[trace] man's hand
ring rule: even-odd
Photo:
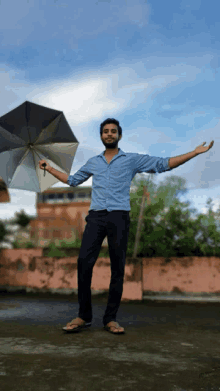
[[[202,144],[195,148],[195,150],[194,150],[197,155],[208,151],[213,145],[214,143],[213,139],[209,145],[205,147],[204,144],[205,146],[206,142],[203,142]]]
[[[46,171],[50,171],[48,170],[52,167],[46,162],[47,161],[43,159],[39,161],[39,168],[43,170],[45,169]],[[43,163],[47,164],[46,165],[44,168]]]
[[[200,145],[194,149],[194,151],[187,153],[186,154],[174,157],[172,157],[169,159],[169,163],[168,163],[170,168],[175,168],[191,159],[200,154],[206,152],[213,146],[214,142],[213,139],[209,145],[205,147],[206,142],[204,142]]]
[[[39,161],[39,168],[43,170],[45,169],[47,171],[56,178],[60,181],[66,183],[67,185],[67,179],[68,181],[69,174],[64,173],[57,170],[50,166],[46,161],[46,160],[43,159]],[[44,167],[43,165],[45,162],[46,166]],[[53,170],[51,173],[50,170],[53,169]]]

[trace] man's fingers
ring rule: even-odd
[[[211,148],[213,146],[214,142],[214,140],[212,140],[209,145],[208,148]],[[203,146],[207,143],[205,142],[204,142],[200,145]]]
[[[39,160],[39,165],[41,169],[47,168],[42,165],[45,163],[47,167],[47,162],[45,160],[41,160],[40,162]]]

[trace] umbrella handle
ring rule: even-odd
[[[46,173],[45,171],[46,163],[43,163],[42,165],[44,168],[44,177]]]

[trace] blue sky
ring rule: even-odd
[[[67,0],[0,0],[0,38],[1,42],[0,61],[0,117],[26,100],[63,111],[74,133],[79,141],[79,145],[71,170],[72,175],[91,157],[101,153],[104,149],[99,134],[100,123],[109,116],[119,120],[123,130],[123,136],[118,147],[127,152],[146,153],[152,156],[171,157],[190,152],[205,140],[208,144],[212,139],[216,142],[210,151],[195,158],[174,170],[157,176],[156,180],[160,181],[167,176],[174,174],[184,177],[187,181],[189,191],[186,197],[198,211],[203,211],[208,197],[213,197],[215,208],[219,205],[220,181],[219,177],[220,165],[217,155],[219,147],[220,110],[219,105],[220,29],[218,1],[194,0],[138,0],[134,1],[128,0],[82,0],[78,2]],[[0,204],[0,214],[3,219],[13,217],[16,211],[23,209],[28,213],[35,214],[36,193],[21,190],[9,189],[11,203]],[[93,185],[91,178],[80,186]],[[65,185],[60,182],[52,187]]]

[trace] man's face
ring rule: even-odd
[[[113,124],[106,124],[103,128],[102,136],[101,137],[102,141],[106,148],[107,149],[112,150],[117,148],[119,140],[121,139],[121,136],[118,135],[118,129],[117,125]]]

